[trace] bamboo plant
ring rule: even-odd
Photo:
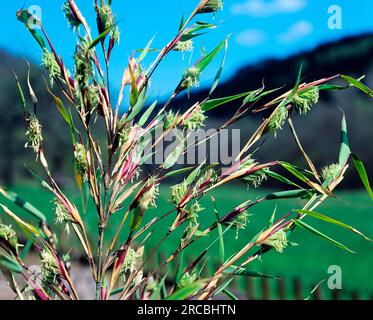
[[[261,88],[228,97],[214,97],[214,92],[219,82],[228,48],[228,37],[186,69],[168,100],[162,104],[155,101],[149,91],[150,82],[159,65],[173,52],[187,53],[193,49],[193,40],[217,25],[199,21],[223,10],[222,0],[201,0],[190,15],[182,20],[175,36],[160,50],[152,49],[152,40],[140,50],[136,50],[125,66],[118,96],[114,97],[109,81],[111,52],[119,45],[120,31],[109,0],[94,1],[97,24],[92,29],[74,0],[64,2],[62,10],[70,27],[76,36],[76,45],[73,70],[69,70],[40,21],[25,9],[18,10],[17,17],[40,45],[43,65],[49,74],[48,89],[71,137],[71,156],[75,163],[70,178],[94,206],[85,215],[95,215],[98,221],[97,234],[93,236],[87,232],[82,211],[69,197],[55,179],[49,165],[42,124],[38,118],[38,99],[29,80],[26,85],[28,97],[16,75],[16,83],[25,120],[27,147],[34,152],[42,173],[31,172],[44,188],[54,197],[55,222],[51,221],[34,205],[4,187],[0,187],[0,193],[40,223],[34,225],[2,204],[0,214],[11,218],[29,240],[22,244],[12,226],[0,224],[0,265],[17,299],[66,300],[79,300],[79,294],[71,277],[70,258],[62,250],[54,223],[71,229],[71,237],[76,237],[96,285],[94,295],[97,300],[120,299],[210,299],[226,294],[231,298],[235,297],[228,288],[232,280],[236,275],[261,276],[250,267],[250,263],[273,250],[286,253],[291,235],[302,228],[347,251],[352,251],[346,246],[321,232],[304,221],[316,219],[347,229],[370,241],[367,237],[353,227],[317,211],[318,206],[331,197],[335,197],[334,192],[343,179],[352,157],[369,195],[373,198],[366,172],[361,160],[351,152],[348,142],[346,119],[342,116],[340,153],[335,162],[319,171],[303,148],[291,118],[297,113],[304,115],[314,109],[323,91],[340,90],[354,86],[372,96],[372,91],[357,80],[347,76],[335,75],[308,83],[302,81],[301,69],[291,90]],[[185,130],[202,128],[210,111],[228,104],[238,104],[231,117],[225,120],[218,129],[228,128],[236,122],[257,113],[263,113],[263,120],[255,132],[248,137],[233,166],[224,172],[222,163],[203,163],[178,169],[173,168],[178,159],[188,149],[183,136],[178,147],[150,173],[142,174],[140,170],[145,162],[144,148],[148,134],[161,127],[164,135],[151,143],[155,151],[165,135],[177,129]],[[234,232],[247,227],[249,213],[257,205],[266,201],[279,201],[286,198],[302,199],[304,205],[289,212],[283,212],[279,220],[274,217],[266,229],[259,230],[229,257],[224,257],[224,239],[234,236]],[[210,208],[201,208],[200,199],[211,198],[211,191],[239,181],[258,187],[266,179],[283,183],[284,189],[256,199],[251,198],[248,191],[246,201],[224,213],[219,212],[213,197]],[[274,139],[287,123],[290,127],[294,140],[305,160],[307,168],[300,168],[288,162],[271,159],[263,163],[256,160],[253,155],[265,137]],[[221,54],[223,56],[209,95],[186,110],[171,108],[172,103],[180,94],[194,90],[208,65]],[[172,186],[169,191],[172,208],[167,212],[161,212],[157,206],[159,187],[170,183],[169,179],[179,179],[180,183]],[[163,243],[180,230],[179,242],[174,244],[174,251],[154,266],[154,259]],[[209,235],[210,245],[199,250],[190,262],[180,259],[186,249]],[[220,246],[220,262],[216,269],[205,272],[204,267],[213,246]],[[172,222],[159,243],[150,243],[149,238],[156,228],[170,218]],[[32,247],[39,257],[41,273],[37,275],[24,260]],[[105,237],[114,215],[121,216],[121,221],[112,240]],[[216,215],[216,221],[207,227],[199,222],[200,215]],[[164,276],[165,270],[176,266],[178,270],[173,280]],[[105,137],[96,135],[95,127],[104,125]],[[333,84],[337,78],[347,81],[345,86]],[[29,27],[30,18],[39,28]],[[151,64],[144,65],[152,54]]]

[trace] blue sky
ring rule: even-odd
[[[365,33],[373,33],[373,0],[224,0],[224,11],[215,15],[200,15],[197,20],[216,23],[220,26],[210,32],[209,36],[196,41],[194,53],[183,56],[179,53],[173,53],[160,67],[152,83],[152,90],[155,95],[164,95],[172,91],[177,84],[185,67],[199,57],[201,48],[211,49],[227,35],[231,34],[228,56],[224,73],[224,78],[228,77],[243,64],[252,63],[270,57],[285,57],[294,53],[312,48],[323,42],[339,39],[349,35]],[[200,0],[113,0],[113,8],[117,15],[121,32],[121,43],[113,54],[111,65],[111,83],[114,88],[119,88],[123,69],[134,49],[144,47],[150,38],[156,34],[154,47],[160,48],[175,35],[183,13],[188,14]],[[15,20],[15,12],[22,6],[37,5],[41,7],[42,21],[59,54],[63,56],[65,62],[70,66],[74,50],[74,35],[67,26],[60,8],[64,0],[12,0],[2,5],[1,18],[4,26],[0,35],[0,47],[18,55],[39,62],[40,50],[22,24]],[[328,8],[333,5],[338,5],[342,10],[342,29],[332,30],[328,26]],[[76,0],[81,10],[94,27],[93,0]],[[202,77],[202,85],[207,85],[215,75],[214,65],[206,70]]]

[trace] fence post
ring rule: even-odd
[[[302,300],[304,299],[302,290],[302,286],[301,282],[299,278],[294,278],[293,281],[293,285],[294,299],[297,300]]]
[[[270,300],[270,290],[268,278],[262,277],[264,278],[260,278],[261,280],[261,286],[262,296],[262,300]]]
[[[286,299],[285,282],[284,278],[282,277],[278,279],[277,286],[277,299],[281,300],[285,300]]]
[[[250,300],[255,300],[255,291],[254,282],[252,277],[247,277],[246,279],[247,295],[247,299]]]
[[[360,300],[360,295],[358,291],[354,290],[351,295],[352,296],[352,300]]]
[[[331,296],[332,300],[340,300],[341,294],[341,290],[335,289],[333,290],[331,290]]]
[[[323,300],[323,293],[320,285],[318,285],[313,294],[313,299],[316,300]],[[312,290],[316,287],[316,283],[312,288],[311,290]]]

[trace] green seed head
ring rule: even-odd
[[[335,179],[339,174],[341,170],[341,169],[340,165],[335,163],[324,167],[322,170],[322,177],[324,180],[325,181],[331,181]]]
[[[46,68],[49,73],[50,81],[50,82],[53,87],[54,78],[56,77],[60,77],[61,75],[61,71],[58,63],[55,58],[54,54],[49,51],[46,49],[44,49],[43,54],[41,58],[42,62],[42,65]]]
[[[204,210],[204,208],[200,205],[198,201],[195,201],[190,207],[188,210],[188,217],[190,220],[192,224],[197,224],[198,214]]]
[[[256,188],[260,187],[262,183],[266,180],[267,180],[267,176],[264,170],[259,170],[255,172],[243,178],[243,179],[247,184],[249,186],[254,186],[254,188]]]
[[[123,273],[128,272],[128,271],[132,273],[132,272],[136,271],[136,267],[139,256],[135,250],[131,248],[129,248],[126,255],[125,260],[122,267],[121,272]]]
[[[233,228],[237,229],[236,230],[236,239],[238,239],[239,233],[240,230],[244,230],[249,222],[249,218],[250,214],[246,211],[243,211],[243,212],[239,214],[233,219],[232,224]]]
[[[281,229],[272,235],[263,242],[263,244],[274,248],[274,249],[280,253],[282,253],[285,247],[286,248],[288,246],[288,242],[286,232]]]
[[[183,126],[187,128],[189,130],[193,130],[198,129],[204,126],[204,123],[207,118],[207,117],[204,113],[204,112],[199,105],[192,111],[192,112],[183,122]]]
[[[218,11],[223,10],[223,1],[221,0],[209,0],[204,6],[200,5],[202,6],[198,9],[198,13],[214,13]]]
[[[296,110],[301,114],[305,114],[314,107],[317,103],[319,99],[319,91],[318,87],[312,87],[308,89],[300,92],[294,95],[292,102]]]
[[[188,272],[184,273],[180,279],[177,284],[177,288],[180,289],[192,284],[196,281],[197,277],[197,275],[193,272],[191,273]]]
[[[147,182],[146,184],[151,187],[150,188],[150,189],[144,193],[139,201],[139,206],[145,210],[149,207],[156,207],[156,200],[159,194],[159,184],[156,183],[156,179],[154,177],[150,177]]]
[[[191,52],[193,49],[193,42],[190,38],[189,40],[181,41],[181,40],[175,45],[174,49],[175,51],[186,52]]]
[[[79,143],[78,142],[75,146],[74,156],[76,161],[77,166],[79,171],[82,175],[84,180],[88,179],[87,178],[88,165],[87,158],[87,153],[83,144]]]
[[[9,225],[9,226],[2,224],[0,224],[0,239],[3,239],[9,243],[13,248],[17,249],[19,245],[18,246],[18,241],[16,233],[12,227],[12,226]]]
[[[119,42],[120,36],[119,30],[117,26],[115,26],[115,18],[110,6],[106,5],[104,5],[98,8],[98,9],[101,22],[105,30],[109,29],[110,28],[111,29],[110,34],[112,38],[113,38],[115,42]]]
[[[182,183],[175,185],[171,187],[171,194],[170,201],[176,206],[178,206],[180,202],[184,199],[188,191],[188,186],[186,182],[184,180]]]
[[[90,55],[89,50],[85,47],[86,43],[84,39],[82,39],[82,43],[81,44],[77,46],[75,56],[75,78],[77,81],[81,89],[85,89],[88,87],[89,83],[89,79],[92,67],[92,65],[90,61]]]
[[[201,186],[207,183],[210,185],[217,181],[217,175],[215,170],[211,169],[209,169],[199,178],[195,184],[194,189],[193,187],[193,192],[196,193]]]
[[[193,66],[194,67],[190,67],[184,71],[181,87],[183,89],[189,89],[192,87],[198,87],[199,85],[199,78],[201,73],[199,69],[198,68]]]
[[[78,18],[74,13],[68,1],[67,1],[63,4],[62,9],[63,11],[66,19],[67,19],[69,25],[74,29],[78,28],[80,26],[81,22]]]
[[[175,120],[177,116],[172,110],[171,110],[167,112],[165,116],[164,125],[164,129],[167,130],[169,129]]]
[[[270,120],[268,124],[268,127],[271,132],[273,132],[275,137],[277,136],[277,130],[279,129],[281,130],[288,116],[288,111],[286,107],[285,106],[281,106],[275,113]]]
[[[100,100],[99,89],[94,85],[89,85],[87,89],[87,97],[90,104],[91,112],[97,108],[100,102]]]
[[[54,200],[55,210],[56,219],[56,223],[64,223],[70,221],[72,221],[71,216],[69,212],[61,202],[59,199],[55,198]]]
[[[55,282],[57,275],[58,277],[61,273],[59,268],[58,263],[55,258],[51,252],[47,250],[43,250],[41,254],[41,272],[44,279],[45,280],[51,282]]]
[[[27,142],[25,146],[26,147],[31,147],[35,153],[39,153],[42,143],[43,139],[42,134],[42,127],[38,119],[33,115],[31,115],[28,121],[27,126],[26,136],[28,141]]]

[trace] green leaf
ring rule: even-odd
[[[367,237],[359,231],[354,228],[353,227],[335,219],[314,211],[304,210],[296,210],[296,212],[300,213],[305,214],[314,218],[333,224],[348,230],[357,234],[369,241],[373,241]]]
[[[224,273],[227,273],[240,276],[252,277],[267,278],[274,279],[278,279],[278,277],[275,277],[270,275],[255,271],[250,270],[246,268],[239,267],[232,265],[225,270]]]
[[[368,194],[373,201],[373,194],[369,180],[365,167],[362,161],[356,154],[352,154],[352,158],[356,168],[359,174],[361,180]]]
[[[13,258],[6,255],[0,254],[0,266],[9,270],[16,273],[22,273],[22,266]]]
[[[39,210],[30,203],[29,202],[24,200],[17,194],[11,191],[7,190],[3,187],[0,186],[0,193],[6,198],[33,216],[42,221],[46,222],[47,220],[46,216]]]
[[[26,258],[28,254],[34,243],[33,239],[28,239],[25,245],[22,250],[21,255],[20,257],[23,262]]]
[[[346,246],[328,236],[319,231],[313,227],[300,220],[292,220],[294,224],[318,236],[329,242],[342,249],[352,253],[356,253],[350,249]]]
[[[262,98],[263,97],[268,95],[279,90],[281,88],[270,89],[272,90],[262,91],[264,90],[264,86],[261,88],[253,91],[244,99],[243,104],[244,105],[245,105],[249,103],[255,102]]]
[[[16,215],[4,205],[0,204],[0,206],[8,216],[12,218],[18,225],[28,237],[32,238],[31,235],[34,235],[39,238],[41,237],[41,234],[39,230],[32,225],[24,221]]]
[[[143,51],[142,52],[139,58],[138,59],[138,63],[139,63],[144,60],[150,49],[150,47],[153,41],[154,41],[155,35],[154,35],[147,44]]]
[[[246,97],[252,93],[254,91],[250,91],[248,92],[247,92],[231,96],[221,98],[213,99],[208,100],[202,104],[201,105],[202,110],[207,111],[215,108],[233,101]]]
[[[341,75],[342,78],[346,80],[349,84],[357,88],[363,92],[367,94],[371,97],[373,97],[373,90],[371,89],[365,85],[360,81],[349,76],[345,75]]]
[[[192,171],[186,179],[186,183],[189,185],[193,183],[196,179],[200,173],[201,171],[202,166],[206,163],[202,162],[201,164]]]
[[[229,298],[232,300],[236,300],[234,301],[240,300],[239,298],[230,291],[227,289],[223,289],[222,292],[224,294]]]
[[[343,90],[347,88],[346,86],[333,85],[327,84],[322,84],[324,85],[319,85],[318,88],[320,91],[336,91]]]
[[[96,38],[89,44],[88,49],[89,50],[93,49],[96,45],[105,39],[108,34],[115,26],[114,24],[113,26],[111,26],[104,31]]]
[[[299,69],[295,85],[291,92],[290,96],[286,99],[288,100],[293,98],[293,97],[297,92],[298,91],[301,80],[301,76],[303,68],[304,62],[302,62]]]
[[[310,194],[310,192],[309,190],[299,189],[295,189],[297,190],[292,190],[276,192],[266,195],[266,199],[269,200],[287,199],[300,198],[302,199]]]
[[[139,95],[136,103],[133,107],[129,115],[126,120],[128,122],[134,119],[141,111],[146,102],[149,97],[146,97],[146,90],[144,89]]]
[[[345,117],[345,115],[343,115],[341,123],[341,143],[339,155],[339,164],[341,167],[341,169],[345,166],[351,153],[349,145],[347,130],[347,125]]]
[[[225,257],[225,249],[223,233],[222,225],[220,222],[219,213],[217,209],[215,198],[211,196],[211,197],[213,204],[214,212],[216,220],[218,233],[219,239],[219,253],[222,265],[223,263],[224,265]]]
[[[157,100],[153,102],[151,106],[149,106],[141,117],[138,122],[138,124],[140,127],[144,125],[147,121],[149,117],[155,108],[157,104]]]
[[[165,178],[175,176],[189,171],[193,169],[193,167],[185,167],[187,168],[183,168],[176,170],[174,170],[169,172],[164,175]]]
[[[268,169],[264,169],[264,170],[266,174],[267,175],[272,178],[286,184],[291,185],[296,187],[301,188],[300,186],[283,176],[279,174]]]
[[[16,81],[17,88],[20,102],[22,107],[23,111],[26,112],[26,102],[24,94],[21,86],[16,73],[13,71]]]
[[[228,38],[228,37],[222,41],[216,48],[200,60],[195,66],[197,68],[202,72],[213,60],[216,56],[222,49],[225,45]]]
[[[205,286],[206,282],[206,280],[199,280],[175,291],[175,292],[166,298],[166,300],[183,300],[190,297],[200,290]]]
[[[210,90],[209,95],[210,97],[217,87],[221,77],[223,69],[225,64],[228,47],[228,37],[225,41],[225,47],[224,56],[223,56],[221,64],[218,71],[216,75],[213,83]]]
[[[304,182],[308,181],[309,180],[307,176],[302,172],[302,170],[291,164],[286,162],[281,161],[281,162],[278,163],[288,171],[291,173],[300,180]]]
[[[180,143],[168,156],[165,160],[163,164],[163,168],[166,169],[168,169],[172,167],[177,161],[184,150],[185,147],[184,142],[185,141],[180,141]]]
[[[160,296],[162,288],[164,287],[166,279],[168,274],[166,274],[160,281],[157,285],[155,289],[154,289],[150,298],[150,300],[153,300],[158,299],[159,295]]]

